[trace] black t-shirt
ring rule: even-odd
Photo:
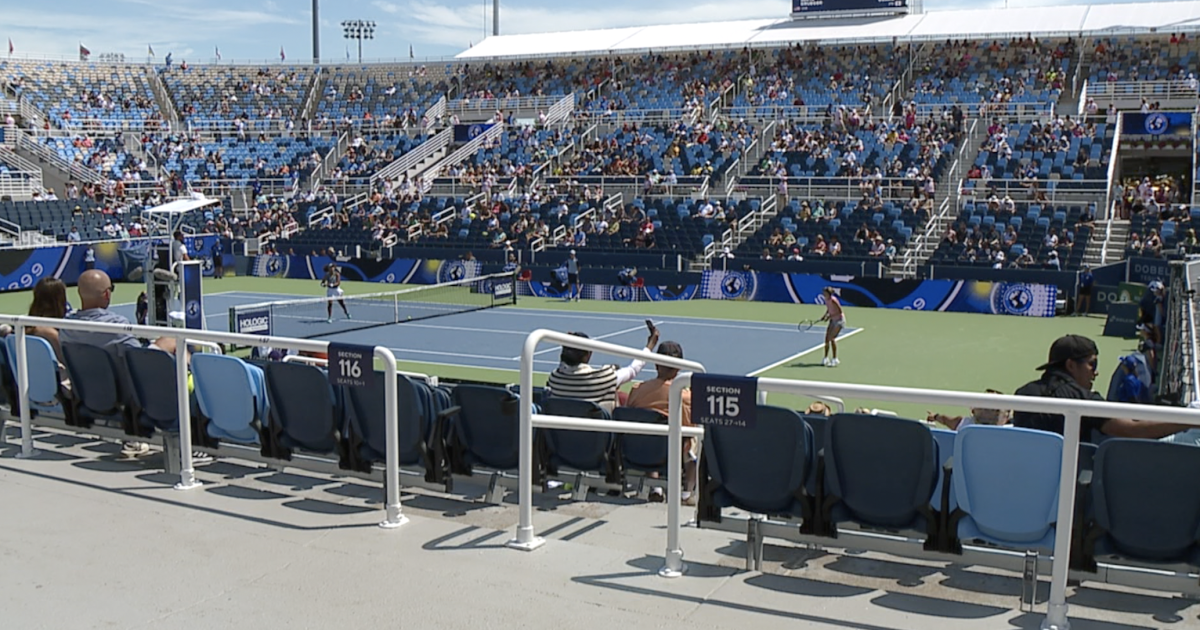
[[[1015,395],[1026,396],[1047,397],[1065,399],[1105,401],[1098,393],[1083,388],[1071,376],[1061,369],[1052,368],[1045,371],[1040,379],[1026,384],[1016,391]],[[1013,426],[1046,431],[1063,434],[1065,421],[1063,415],[1041,413],[1019,412],[1013,413]],[[1093,432],[1100,432],[1108,418],[1082,417],[1080,441],[1093,441]]]

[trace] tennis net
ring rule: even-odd
[[[462,279],[440,284],[416,287],[397,291],[345,296],[341,298],[349,312],[349,318],[343,311],[338,298],[312,298],[276,301],[230,307],[230,330],[242,333],[297,338],[314,338],[334,334],[515,304],[517,293],[514,273],[507,272]],[[332,318],[328,314],[328,306],[332,304]]]

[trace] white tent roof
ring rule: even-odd
[[[194,194],[192,198],[188,199],[179,199],[145,210],[146,213],[172,215],[185,213],[202,208],[207,206],[221,203],[221,199],[216,199],[208,198],[200,194]]]
[[[1077,34],[1091,35],[1106,32],[1171,32],[1200,30],[1200,0],[1184,0],[1117,4],[945,11],[887,17],[827,18],[793,20],[789,18],[664,25],[490,37],[456,56],[463,60],[509,57],[524,57],[706,48],[779,45],[794,42],[866,41],[900,39],[927,40]]]

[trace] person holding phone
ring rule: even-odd
[[[626,368],[610,365],[595,367],[589,365],[592,355],[591,351],[563,346],[560,356],[560,365],[550,374],[546,388],[548,395],[559,397],[579,399],[593,402],[610,412],[622,402],[618,389],[635,378],[646,364],[642,359],[633,359]],[[653,352],[658,343],[659,332],[651,320],[646,320],[649,335],[645,346],[647,351]],[[583,338],[589,337],[581,332],[568,333]]]

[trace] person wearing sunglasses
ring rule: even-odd
[[[1078,335],[1066,335],[1056,340],[1051,346],[1047,362],[1036,369],[1043,372],[1040,378],[1027,384],[1016,390],[1015,395],[1103,401],[1104,397],[1092,390],[1098,367],[1098,348],[1090,338]],[[1189,425],[1136,421],[1118,418],[1082,417],[1081,441],[1095,441],[1101,434],[1111,437],[1158,439],[1193,428]],[[1019,412],[1013,414],[1012,422],[1014,426],[1064,434],[1064,416],[1055,414]]]

